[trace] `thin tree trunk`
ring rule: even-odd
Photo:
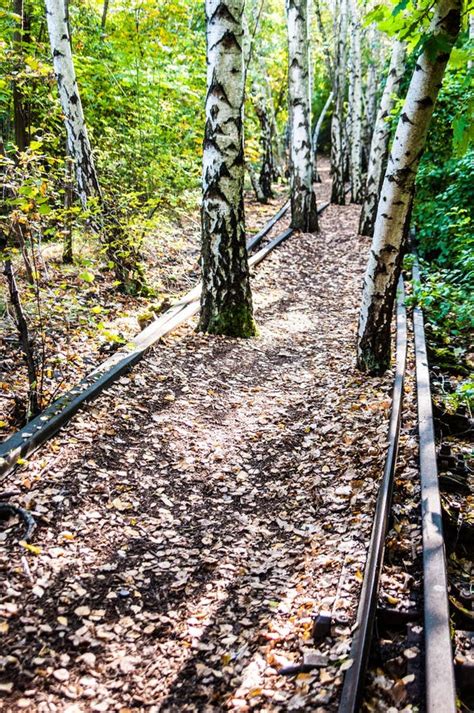
[[[350,167],[351,201],[355,203],[360,203],[362,199],[362,192],[363,186],[362,177],[362,84],[360,22],[356,0],[351,0],[351,63],[350,68],[352,81],[349,110],[350,118],[350,129],[348,133],[350,148]]]
[[[335,54],[333,80],[334,104],[331,127],[331,163],[332,179],[331,202],[341,205],[345,205],[345,138],[344,115],[344,105],[346,85],[345,80],[346,63],[347,15],[347,0],[335,0],[334,18],[335,34]]]
[[[308,0],[287,0],[289,51],[289,82],[290,169],[291,211],[291,227],[313,233],[318,230],[316,199],[313,182],[313,173],[310,116],[310,94],[308,20]]]
[[[272,180],[274,172],[273,147],[272,124],[267,109],[266,104],[262,97],[257,97],[254,101],[255,112],[260,123],[261,131],[261,143],[262,155],[259,182],[261,192],[265,199],[273,197],[272,184]]]
[[[366,82],[364,91],[363,102],[362,150],[363,170],[367,170],[370,154],[370,148],[377,115],[377,95],[378,73],[380,66],[380,43],[377,31],[375,27],[371,26],[367,34],[368,38],[368,63],[366,75]]]
[[[256,331],[253,314],[245,236],[243,192],[244,166],[243,135],[244,63],[242,47],[243,40],[242,19],[245,0],[206,0],[207,40],[207,79],[206,118],[203,159],[202,242],[201,262],[203,283],[199,329],[206,332],[238,337],[249,337],[255,335]]]
[[[20,84],[15,78],[12,83],[15,143],[19,152],[23,152],[28,144],[27,119],[23,93]],[[25,20],[23,0],[14,0],[13,8],[13,12],[20,17],[20,21],[13,35],[13,43],[15,54],[16,73],[23,69],[22,50],[24,27]]]
[[[459,33],[462,4],[462,0],[439,0],[435,7],[435,13],[431,27],[431,34],[437,41],[426,46],[416,64],[400,117],[381,192],[370,255],[365,277],[358,334],[358,365],[360,369],[373,373],[382,373],[390,364],[390,327],[397,282],[400,271],[403,240],[407,230],[419,162],[423,151],[430,122],[452,47]]]
[[[20,341],[21,349],[26,363],[29,387],[28,398],[28,420],[36,415],[40,412],[40,408],[38,392],[38,376],[26,318],[23,310],[12,266],[11,260],[7,258],[4,263],[4,274],[7,282],[9,294],[9,298],[15,314],[15,319]]]
[[[65,212],[64,228],[63,251],[62,260],[64,264],[73,264],[73,245],[72,228],[71,211],[73,200],[73,174],[72,161],[68,155],[66,158],[66,164],[64,190],[64,214]]]
[[[331,56],[330,47],[327,36],[327,33],[324,27],[319,0],[314,0],[315,15],[319,33],[321,36],[324,58],[328,75],[331,81],[333,76],[333,61]]]
[[[397,95],[398,95],[405,68],[405,44],[395,40],[393,47],[389,70],[376,121],[371,146],[365,190],[365,195],[360,216],[359,233],[363,235],[372,236],[377,212],[377,207],[381,185],[389,147],[390,127],[387,120],[392,110]]]
[[[104,33],[106,26],[107,17],[109,5],[109,0],[104,0],[103,4],[103,8],[101,20],[101,29]]]
[[[321,182],[317,171],[317,149],[319,136],[321,128],[330,105],[333,100],[333,92],[331,91],[321,112],[319,116],[313,132],[312,141],[312,156],[313,172],[317,182]]]
[[[255,196],[258,202],[264,204],[268,203],[268,198],[264,195],[255,170],[250,161],[246,161],[246,167]]]
[[[100,198],[101,194],[87,130],[81,101],[76,79],[72,55],[66,9],[64,0],[46,0],[46,15],[54,66],[60,101],[63,112],[67,135],[68,153],[74,160],[77,186],[80,199],[84,207],[90,197],[96,196]]]
[[[84,208],[90,198],[97,198],[103,221],[103,236],[108,258],[113,263],[114,271],[123,291],[132,294],[147,292],[138,249],[127,237],[113,206],[104,201],[96,170],[86,125],[74,68],[65,0],[46,0],[46,15],[54,68],[60,101],[63,112],[67,136],[67,146],[68,154],[74,161],[75,176],[78,194]]]

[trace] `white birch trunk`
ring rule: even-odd
[[[316,201],[313,180],[310,115],[310,84],[309,61],[308,16],[308,0],[287,0],[289,67],[288,79],[290,143],[289,147],[290,161],[291,227],[314,233],[318,228]]]
[[[315,179],[319,181],[317,169],[317,148],[320,131],[330,105],[333,100],[333,92],[331,91],[319,116],[314,129],[312,137],[312,156],[313,170]]]
[[[387,78],[375,124],[371,145],[365,190],[365,194],[360,219],[359,234],[372,236],[375,222],[379,194],[389,146],[390,127],[387,120],[393,108],[395,100],[398,94],[405,67],[405,44],[395,40],[393,47],[391,59]]]
[[[55,75],[57,82],[59,97],[64,117],[67,136],[68,153],[74,161],[78,194],[84,207],[89,197],[100,196],[100,190],[84,117],[83,110],[74,69],[65,4],[64,0],[46,0],[46,15]]]
[[[345,77],[347,53],[346,49],[347,31],[347,0],[335,0],[334,13],[334,27],[335,47],[333,69],[334,108],[331,125],[331,163],[332,179],[331,202],[342,205],[345,203],[345,187],[344,183],[345,169],[345,134],[344,105],[346,85]]]
[[[363,104],[365,105],[365,110],[363,113],[363,137],[362,141],[363,163],[364,167],[367,168],[370,156],[370,148],[377,115],[377,96],[378,74],[380,70],[380,62],[381,58],[379,37],[376,28],[371,26],[367,34],[369,55],[367,70]]]
[[[418,58],[399,120],[385,176],[379,201],[372,245],[364,282],[358,337],[358,364],[360,369],[373,373],[382,373],[390,365],[390,327],[397,282],[400,270],[402,252],[410,215],[418,166],[425,144],[429,125],[452,47],[459,33],[462,4],[462,0],[438,0],[430,31],[434,41]]]
[[[245,0],[206,0],[207,42],[207,76],[206,119],[203,158],[202,245],[202,277],[203,283],[199,329],[204,331],[232,336],[253,336],[256,332],[253,316],[245,235],[243,192],[244,170],[243,131],[244,70],[242,18]]]
[[[351,201],[359,204],[362,199],[362,124],[363,120],[362,103],[362,77],[361,54],[361,37],[360,20],[357,7],[356,0],[351,0],[351,35],[350,39],[351,45],[351,77],[350,116],[350,130],[348,134],[350,141],[350,167]]]

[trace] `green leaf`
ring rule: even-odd
[[[85,271],[79,274],[79,278],[83,280],[88,283],[90,283],[94,282],[95,278],[95,277],[92,273],[88,271]]]

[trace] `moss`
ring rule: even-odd
[[[247,307],[242,306],[224,310],[210,319],[208,324],[200,324],[199,329],[208,333],[240,338],[249,338],[257,336],[258,332],[256,324],[253,318],[252,310]]]
[[[382,358],[377,358],[373,351],[367,348],[360,350],[357,361],[357,366],[360,371],[376,376],[382,375],[390,366],[391,362],[390,350],[388,353],[384,354]]]

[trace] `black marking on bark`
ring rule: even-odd
[[[416,100],[416,102],[419,106],[422,109],[431,108],[434,104],[434,103],[431,97],[427,96],[420,100]]]
[[[415,125],[413,123],[405,112],[403,112],[400,117],[402,123],[410,123],[411,125]]]
[[[230,11],[228,6],[225,3],[221,2],[213,13],[209,18],[209,22],[211,23],[215,20],[223,21],[225,20],[233,24],[238,25],[237,21]]]
[[[226,50],[228,51],[235,47],[239,51],[241,51],[241,47],[236,37],[235,33],[231,32],[230,30],[226,30],[222,36],[208,49],[211,51],[220,45]]]
[[[208,90],[206,102],[210,96],[215,97],[217,100],[225,102],[231,108],[231,104],[229,101],[226,93],[222,84],[216,81],[214,77]]]

